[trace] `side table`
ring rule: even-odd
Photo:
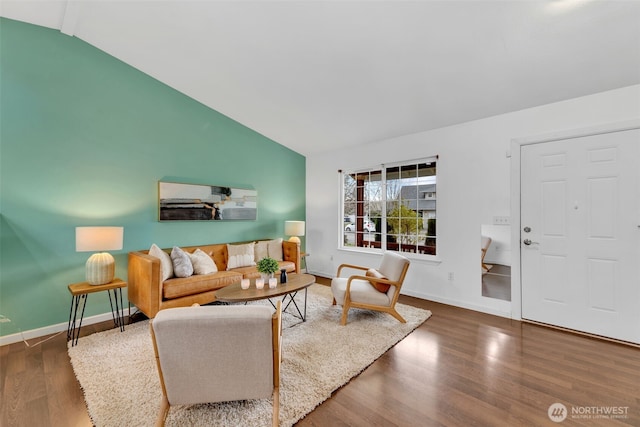
[[[119,327],[121,332],[125,330],[124,321],[121,310],[124,309],[122,301],[122,288],[127,286],[127,283],[118,278],[116,278],[109,283],[101,285],[92,285],[87,282],[83,282],[67,285],[72,297],[67,335],[67,340],[72,340],[72,346],[76,346],[79,336],[81,327],[88,294],[103,291],[107,291],[111,307],[112,315],[115,327]],[[77,321],[77,317],[81,301],[82,305],[79,322]],[[111,293],[111,292],[113,292],[113,299]]]
[[[308,269],[307,262],[306,258],[311,254],[305,252],[301,252],[300,256],[301,260],[301,264],[303,260],[304,262],[304,273],[308,274]],[[302,269],[301,270],[302,272]]]

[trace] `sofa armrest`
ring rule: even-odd
[[[153,318],[160,309],[160,304],[162,296],[162,284],[160,260],[143,252],[138,251],[128,253],[128,299],[132,303],[149,318]]]
[[[298,243],[284,240],[282,244],[283,248],[283,260],[293,262],[295,265],[295,273],[299,274],[301,270],[300,244]]]

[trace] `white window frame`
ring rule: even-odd
[[[382,230],[387,230],[387,171],[392,168],[417,165],[424,163],[435,163],[436,172],[434,176],[434,182],[437,186],[438,155],[430,157],[386,164],[377,165],[372,167],[362,168],[340,171],[340,201],[339,205],[340,231],[339,236],[338,249],[348,251],[370,253],[374,253],[378,254],[387,251],[396,251],[393,249],[387,249],[388,245],[388,233]],[[345,180],[346,176],[355,174],[376,172],[381,171],[382,198],[381,202],[381,230],[380,247],[361,246],[345,244],[346,233],[344,220],[345,216]],[[438,235],[436,226],[436,233],[434,237],[436,241],[435,248],[435,253],[431,254],[423,253],[418,252],[420,245],[416,245],[417,247],[415,252],[402,251],[402,245],[400,243],[397,251],[405,255],[411,258],[434,261],[439,261],[437,254],[438,242],[437,237]],[[437,187],[436,186],[435,194],[436,203],[435,216],[437,219]]]

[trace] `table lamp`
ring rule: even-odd
[[[298,236],[304,236],[305,232],[305,221],[285,221],[285,235],[291,236],[289,241],[294,242],[300,244],[300,240]]]
[[[96,252],[86,261],[86,281],[92,285],[100,285],[109,283],[113,280],[115,271],[115,261],[112,255],[103,251],[114,250],[119,250],[123,248],[123,227],[76,227],[76,252]]]

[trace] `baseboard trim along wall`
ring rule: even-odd
[[[0,346],[16,343],[26,340],[30,340],[43,337],[61,332],[66,332],[68,328],[68,322],[66,322],[57,324],[31,330],[19,332],[17,333],[0,337]],[[101,314],[83,318],[82,325],[84,326],[111,320],[113,319],[111,312]],[[121,317],[128,319],[129,309],[121,309]],[[37,343],[34,342],[29,345],[34,345]]]
[[[401,294],[426,300],[462,308],[496,316],[508,318],[513,318],[512,314],[511,312],[493,308],[469,303],[428,294],[420,293],[421,292],[406,291],[403,287]],[[520,319],[512,319],[516,321]]]
[[[471,310],[501,317],[510,318],[514,320],[520,320],[519,318],[515,318],[510,310],[500,310],[502,309],[473,304],[462,301],[445,298],[438,296],[421,292],[414,291],[403,288],[400,293],[404,295],[453,306]],[[335,276],[335,273],[320,272],[313,270],[315,271],[309,271],[309,274],[327,278],[330,280]]]

